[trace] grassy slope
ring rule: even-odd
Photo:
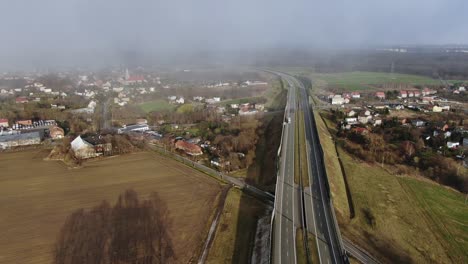
[[[412,261],[420,263],[432,262],[447,263],[453,262],[460,263],[467,261],[467,255],[462,254],[467,247],[467,210],[463,203],[464,199],[463,195],[449,189],[428,182],[406,177],[399,177],[392,175],[379,166],[367,164],[352,158],[349,154],[338,148],[348,178],[348,182],[355,207],[356,217],[351,220],[339,217],[341,231],[347,236],[376,256],[387,262],[393,262]],[[317,118],[317,123],[325,156],[333,147],[333,143],[328,137],[322,122]],[[327,174],[340,166],[332,163],[336,158],[329,159],[325,158],[327,165]],[[334,196],[335,210],[340,211],[340,205]]]
[[[414,198],[405,192],[398,178],[380,167],[369,165],[354,159],[347,153],[339,149],[341,158],[348,176],[348,181],[354,202],[356,217],[341,227],[343,233],[379,258],[385,257],[386,262],[403,262],[414,261],[420,263],[428,262],[430,260],[445,263],[449,262],[448,257],[439,240],[427,227],[434,224],[426,221],[420,208],[413,205]]]
[[[361,90],[372,89],[372,85],[384,84],[385,83],[421,85],[436,85],[440,84],[439,80],[432,79],[428,77],[404,74],[396,74],[372,72],[347,72],[343,73],[324,74],[314,73],[310,74],[311,79],[313,80],[315,85],[321,88],[325,88],[326,87],[352,91],[355,90]]]
[[[444,242],[448,251],[454,262],[459,263],[466,263],[468,259],[468,205],[465,204],[465,199],[464,195],[452,190],[439,185],[423,183],[417,180],[410,178],[401,178],[400,181],[408,192],[416,198],[414,201],[417,206],[421,207],[428,222],[432,222],[434,230]]]
[[[322,148],[324,152],[324,159],[328,178],[332,195],[333,201],[334,206],[337,217],[340,221],[344,219],[349,219],[350,213],[343,175],[340,166],[338,158],[336,154],[335,146],[327,127],[317,112],[314,112],[316,122]]]
[[[156,100],[143,103],[138,106],[144,111],[148,113],[149,112],[155,111],[170,110],[174,108],[175,106],[171,104],[170,105],[167,101],[161,99],[157,100]]]
[[[212,246],[209,252],[206,263],[248,263],[250,260],[250,255],[251,244],[254,240],[257,221],[258,216],[264,211],[264,205],[253,198],[245,195],[239,190],[232,187],[227,196],[225,204]]]

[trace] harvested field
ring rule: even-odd
[[[149,153],[139,153],[89,162],[79,169],[69,169],[60,162],[42,160],[47,153],[36,150],[21,152],[0,154],[0,211],[0,229],[3,233],[0,237],[0,263],[51,263],[54,244],[67,217],[78,208],[89,209],[99,204],[103,199],[113,204],[121,193],[128,189],[134,189],[142,199],[147,198],[150,193],[157,192],[169,209],[169,231],[174,247],[176,263],[184,263],[196,261],[209,227],[211,218],[222,186],[215,180],[172,160]]]

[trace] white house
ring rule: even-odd
[[[180,104],[184,104],[185,102],[184,98],[182,97],[178,98],[180,99],[176,99],[176,103]]]
[[[338,96],[334,96],[332,99],[332,105],[341,105],[345,103],[345,101],[343,97],[340,96],[342,95],[336,95]]]
[[[459,147],[460,143],[458,142],[449,142],[451,141],[447,142],[447,147],[450,149],[454,149],[458,147]]]

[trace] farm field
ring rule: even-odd
[[[145,112],[150,113],[148,112],[156,111],[171,110],[176,107],[175,106],[162,99],[158,99],[160,100],[156,100],[142,103],[143,104],[139,104],[140,109],[141,109]]]
[[[439,85],[441,81],[423,76],[403,74],[397,74],[374,72],[346,72],[344,73],[322,74],[316,73],[312,73],[309,75],[315,85],[321,88],[336,89],[334,90],[347,91],[368,90],[377,89],[376,85],[387,84],[397,84],[420,85]]]
[[[3,233],[0,237],[0,263],[52,263],[53,247],[62,226],[69,215],[79,208],[90,209],[104,200],[114,204],[118,196],[128,189],[134,189],[141,198],[147,198],[150,193],[157,192],[169,209],[169,232],[174,246],[175,258],[174,263],[185,263],[196,261],[207,233],[222,186],[215,180],[172,160],[150,153],[139,153],[88,162],[80,169],[68,169],[62,162],[42,160],[48,154],[34,149],[34,151],[0,153],[0,167],[2,172],[0,176],[0,229]]]

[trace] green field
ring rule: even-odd
[[[206,237],[209,226],[222,186],[215,180],[180,163],[151,153],[138,153],[87,162],[80,169],[72,169],[57,161],[44,161],[43,158],[48,154],[37,150],[0,154],[0,191],[1,195],[0,202],[0,263],[53,263],[52,258],[54,244],[61,228],[67,218],[71,213],[80,208],[89,209],[106,200],[110,203],[114,203],[119,195],[129,189],[135,190],[143,200],[151,193],[156,191],[169,209],[169,231],[173,242],[176,259],[172,263],[187,263],[191,260],[197,259],[202,247],[202,242]]]
[[[309,75],[313,81],[314,85],[320,88],[338,89],[340,90],[353,91],[375,89],[375,85],[388,84],[397,84],[420,85],[440,85],[439,79],[438,80],[423,76],[403,74],[397,74],[374,72],[346,72],[344,73],[323,74],[317,73],[312,73]]]
[[[451,257],[455,263],[466,263],[468,259],[468,204],[466,204],[464,195],[441,186],[423,183],[417,180],[409,178],[401,178],[400,181],[404,183],[408,192],[413,194],[417,203],[423,210],[428,222],[434,223],[435,232],[444,240]]]
[[[171,110],[175,108],[175,106],[162,99],[158,99],[158,100],[149,101],[144,103],[139,104],[139,107],[145,112],[160,111]]]

